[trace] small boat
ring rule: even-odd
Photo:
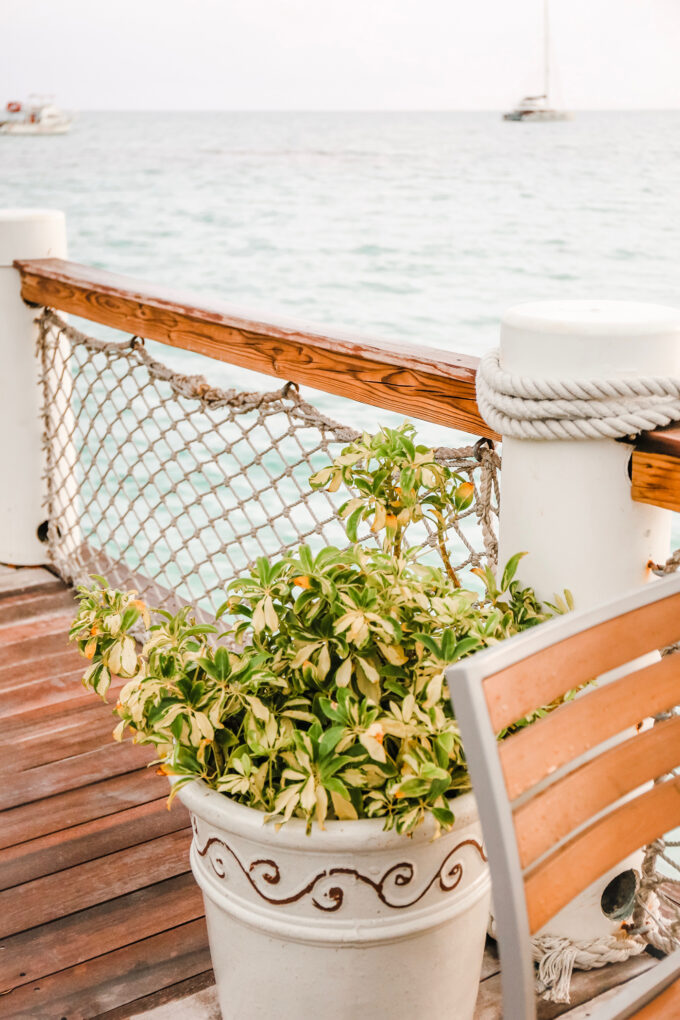
[[[572,114],[566,111],[557,110],[550,107],[548,93],[537,96],[528,96],[519,101],[515,109],[503,114],[503,119],[509,121],[560,121],[572,119]]]
[[[549,48],[550,50],[548,0],[544,0],[543,11],[543,68],[544,86],[543,93],[535,96],[527,96],[520,100],[514,110],[503,114],[503,119],[507,121],[563,121],[572,119],[571,113],[552,108],[550,102],[550,71]]]
[[[25,103],[17,101],[7,102],[5,118],[0,119],[0,134],[27,135],[43,135],[66,134],[70,129],[73,120],[54,104],[52,97],[34,95]]]

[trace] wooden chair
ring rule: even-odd
[[[680,653],[643,666],[632,660],[680,640],[680,576],[675,575],[598,608],[559,617],[475,655],[446,671],[449,689],[463,739],[484,832],[494,888],[495,918],[500,952],[505,1020],[535,1020],[534,970],[529,938],[577,895],[633,851],[680,826],[680,775],[667,777],[680,763],[680,716],[675,715],[642,730],[637,726],[643,719],[663,713],[680,704]],[[675,952],[626,987],[594,1016],[601,1020],[630,1017],[680,1018],[680,952]],[[626,674],[592,687],[539,720],[498,742],[495,735],[531,712],[592,679],[628,663]],[[612,746],[611,737],[629,732]],[[650,787],[650,780],[666,778]]]

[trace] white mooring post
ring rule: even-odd
[[[628,469],[632,450],[628,444],[611,439],[542,441],[507,438],[503,442],[502,494],[499,531],[501,567],[514,552],[529,551],[518,568],[522,582],[534,587],[541,598],[549,600],[565,588],[572,590],[577,608],[588,608],[643,584],[651,578],[648,561],[663,562],[669,556],[671,512],[632,501]],[[503,318],[501,332],[501,367],[507,371],[538,379],[593,380],[615,377],[665,376],[680,377],[680,311],[660,306],[615,301],[562,301],[525,304],[510,309]],[[606,919],[599,904],[603,890],[614,877],[626,869],[639,867],[641,856],[636,855],[611,872],[546,926],[549,933],[575,939],[590,939],[615,932],[621,922]]]
[[[36,310],[26,305],[20,296],[20,275],[13,265],[15,259],[66,257],[66,230],[64,213],[54,210],[0,210],[0,562],[16,565],[37,565],[46,561],[45,547],[38,539],[37,531],[44,518],[43,496],[39,374],[39,367],[35,352],[37,333],[35,322]]]
[[[531,553],[521,562],[520,577],[547,600],[566,587],[572,591],[578,608],[587,608],[643,584],[651,576],[646,563],[664,561],[669,553],[671,512],[632,501],[630,493],[629,463],[632,451],[628,444],[609,439],[585,440],[523,440],[507,438],[503,441],[503,485],[500,521],[500,563],[519,550]],[[525,304],[510,309],[503,318],[501,333],[501,363],[504,370],[539,379],[594,380],[615,377],[680,376],[680,311],[662,306],[610,301],[562,301]]]

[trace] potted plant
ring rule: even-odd
[[[519,555],[510,560],[497,587],[489,571],[480,571],[483,593],[463,588],[450,559],[446,521],[471,506],[473,486],[436,461],[432,450],[416,444],[412,425],[360,438],[310,480],[314,488],[347,486],[351,498],[339,509],[350,541],[346,548],[300,549],[273,562],[261,558],[252,574],[233,581],[218,616],[230,615],[234,624],[216,639],[216,627],[196,624],[189,606],[173,616],[159,609],[152,614],[133,592],[111,591],[101,577],[93,588],[80,588],[80,608],[70,634],[90,663],[83,683],[104,697],[112,675],[128,679],[116,707],[118,740],[129,730],[137,741],[154,745],[162,768],[193,816],[192,869],[203,891],[222,1016],[352,1018],[364,1006],[384,1017],[405,1018],[436,1011],[463,1020],[473,1015],[489,908],[489,877],[463,750],[445,686],[444,669],[457,659],[541,621],[551,612],[514,578]],[[409,535],[428,522],[441,563],[434,566],[408,544]],[[141,619],[151,634],[140,653],[130,631]],[[363,525],[374,533],[376,544],[359,543],[357,529]]]

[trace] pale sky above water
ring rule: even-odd
[[[541,0],[191,0],[0,0],[0,28],[3,41],[0,68],[0,104],[35,92],[55,93],[59,103],[68,109],[344,109],[508,109],[523,93],[541,91]],[[555,103],[574,109],[680,108],[680,0],[550,0]]]

